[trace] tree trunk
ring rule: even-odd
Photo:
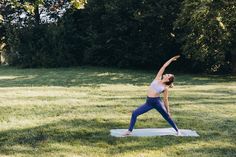
[[[35,12],[34,18],[35,16],[35,21],[36,25],[39,25],[41,21],[39,11],[39,5],[36,4],[34,8],[34,14]]]
[[[5,43],[1,42],[0,43],[0,64],[6,63],[5,62],[5,54],[4,47],[7,45]]]

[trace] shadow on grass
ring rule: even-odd
[[[159,149],[174,145],[192,142],[205,141],[212,139],[213,136],[219,136],[219,134],[215,135],[215,132],[209,132],[204,136],[197,138],[191,138],[185,137],[185,138],[169,136],[161,137],[139,138],[132,137],[124,138],[114,138],[109,135],[109,130],[116,128],[125,128],[127,124],[115,122],[111,120],[94,119],[88,120],[78,119],[73,120],[64,120],[54,123],[44,125],[32,128],[21,129],[17,130],[9,130],[0,132],[0,148],[1,154],[27,154],[29,155],[33,153],[35,149],[39,149],[45,145],[53,143],[72,143],[79,142],[81,146],[97,147],[103,149],[107,149],[107,154],[113,154],[137,151],[135,150],[143,151]],[[58,152],[69,151],[65,148],[59,148],[57,149],[49,147],[50,148],[43,148],[42,153],[49,152]],[[13,146],[19,146],[17,145],[26,146],[33,149],[27,150],[23,150],[17,149]],[[208,152],[212,152],[209,149]],[[207,153],[207,150],[204,151]],[[102,145],[98,145],[102,143]]]
[[[216,83],[226,83],[231,82],[231,83],[236,81],[236,76],[226,75],[227,76],[219,75],[180,75],[179,77],[178,75],[176,80],[178,85],[208,85],[212,84],[214,85]]]
[[[112,137],[109,136],[109,128],[120,127],[123,125],[119,123],[115,123],[107,121],[99,120],[95,119],[89,120],[75,119],[77,120],[64,120],[54,123],[47,124],[32,128],[21,129],[13,130],[9,130],[0,132],[0,154],[14,154],[23,153],[16,150],[10,150],[9,147],[17,146],[20,145],[24,146],[28,146],[32,148],[39,148],[44,145],[48,143],[62,143],[67,142],[69,143],[77,141],[83,145],[91,146],[97,143],[105,141],[109,144],[114,144],[115,142]],[[49,149],[45,151],[50,151],[52,148],[47,148]],[[60,149],[57,151],[61,151]]]
[[[137,150],[152,150],[181,143],[186,143],[190,141],[195,141],[199,139],[195,138],[182,138],[166,136],[167,137],[135,138],[136,137],[119,138],[111,137],[109,130],[116,128],[125,128],[127,124],[120,123],[109,120],[102,120],[94,119],[88,120],[77,119],[73,120],[64,120],[54,123],[38,126],[38,127],[22,129],[14,130],[9,130],[0,132],[0,155],[6,155],[17,154],[30,155],[34,154],[34,151],[38,149],[42,154],[49,152],[53,153],[67,151],[72,151],[70,150],[66,150],[68,147],[56,149],[48,146],[53,143],[57,144],[64,143],[68,144],[79,143],[79,147],[85,146],[93,148],[96,147],[99,149],[105,149],[107,154],[114,154],[126,152],[131,152]],[[28,149],[17,149],[17,146],[28,147]]]
[[[218,147],[220,146],[209,147],[205,146],[204,148],[200,148],[190,149],[184,150],[178,155],[182,154],[183,154],[183,155],[188,153],[189,152],[195,152],[197,154],[201,154],[201,156],[213,156],[226,157],[226,156],[228,157],[235,156],[236,150],[235,152],[235,147],[228,147],[224,146]]]
[[[222,137],[219,132],[230,126],[236,121],[225,121],[223,120],[218,123],[207,122],[203,121],[195,121],[192,125],[202,129],[204,134],[198,138],[185,138],[168,136],[164,137],[140,138],[135,138],[131,137],[125,138],[114,138],[109,135],[109,130],[116,128],[126,128],[127,124],[115,122],[111,120],[93,119],[84,120],[82,119],[77,119],[73,120],[65,120],[36,127],[14,130],[0,131],[0,155],[17,154],[30,155],[34,154],[35,149],[42,149],[39,153],[69,151],[68,148],[58,148],[45,147],[53,143],[57,144],[66,143],[69,145],[77,142],[82,146],[93,147],[97,147],[101,149],[105,149],[107,154],[112,155],[127,152],[153,150],[164,148],[169,146],[193,142],[205,141],[214,139],[218,137],[222,139],[230,137],[231,133],[226,137]],[[94,87],[104,84],[122,84],[147,85],[151,82],[155,75],[148,73],[136,71],[107,69],[103,68],[81,67],[76,68],[60,69],[24,69],[0,68],[0,87],[20,87],[43,86],[63,86],[61,87],[82,86]],[[233,76],[221,77],[223,76],[194,76],[182,75],[177,80],[178,85],[197,85],[232,82]],[[209,103],[209,101],[203,100],[197,101],[198,98],[192,97],[188,97],[189,99],[201,104]],[[181,123],[188,129],[191,121]],[[18,145],[28,147],[31,149],[16,149]],[[209,150],[202,151],[210,154],[214,149],[209,148]],[[211,104],[217,104],[216,99],[210,101]],[[210,132],[210,129],[218,129],[216,128],[221,128],[214,132]],[[200,116],[207,116],[207,113],[204,113]],[[188,111],[185,115],[192,115]],[[96,106],[100,108],[105,106]],[[232,103],[230,99],[228,103]]]
[[[49,69],[18,69],[7,67],[0,67],[0,87],[16,87],[39,86],[61,86],[65,87],[78,86],[98,86],[101,84],[123,84],[144,85],[148,85],[154,78],[156,74],[155,72],[151,73],[151,72],[128,70],[123,70],[106,68],[88,67],[67,68]],[[198,85],[216,83],[220,83],[232,81],[232,79],[236,79],[236,77],[232,76],[196,76],[184,75],[178,76],[177,74],[177,84],[182,85]]]

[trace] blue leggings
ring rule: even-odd
[[[129,128],[129,131],[132,131],[134,126],[136,122],[137,117],[142,114],[145,113],[150,110],[154,108],[158,111],[169,124],[177,131],[178,131],[178,129],[176,125],[167,112],[165,107],[160,97],[153,98],[147,97],[146,103],[142,105],[132,112],[132,115]]]

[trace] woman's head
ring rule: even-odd
[[[162,79],[165,84],[171,87],[173,87],[173,83],[175,78],[173,74],[167,74],[163,75],[163,78]]]

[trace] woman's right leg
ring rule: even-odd
[[[136,122],[137,117],[142,114],[145,113],[150,110],[154,108],[149,104],[146,102],[146,103],[142,105],[132,112],[132,116],[130,121],[130,125],[128,130],[129,130],[131,133]]]
[[[167,112],[163,103],[161,100],[158,100],[156,105],[155,108],[158,112],[159,110],[159,112],[163,117],[176,131],[177,132],[178,132],[178,128],[174,121],[172,119]]]

